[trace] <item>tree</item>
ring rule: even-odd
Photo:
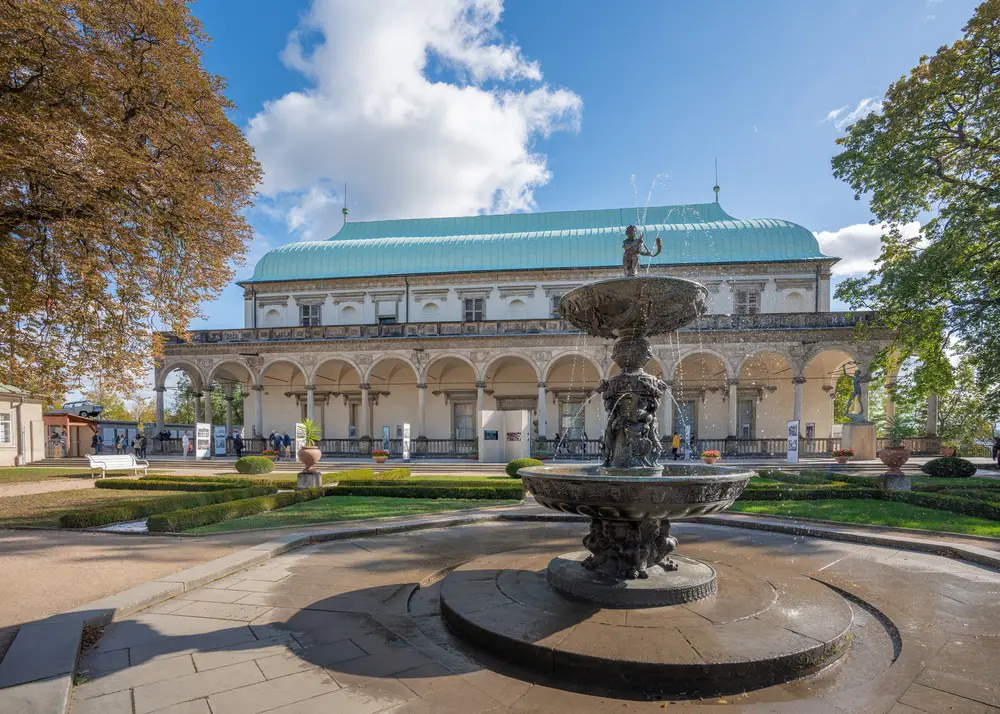
[[[133,419],[131,411],[121,395],[108,388],[103,381],[99,380],[93,384],[90,388],[83,391],[84,398],[94,404],[102,405],[103,409],[100,415],[100,419],[124,421],[129,421]]]
[[[895,345],[878,356],[874,366],[881,375],[897,360],[911,355],[919,358],[919,364],[907,378],[919,394],[946,393],[955,383],[955,374],[945,350],[952,349],[971,363],[983,389],[985,412],[1000,414],[1000,271],[1000,0],[987,0],[978,7],[961,40],[939,49],[933,57],[922,57],[918,66],[887,89],[881,110],[858,121],[838,143],[846,149],[832,160],[834,174],[852,186],[858,199],[868,195],[876,220],[887,227],[877,268],[865,277],[843,281],[836,294],[853,307],[877,310],[880,324],[897,330]],[[903,236],[902,225],[932,213],[916,237]]]
[[[956,370],[956,383],[955,388],[939,397],[937,414],[939,435],[945,439],[962,443],[971,443],[980,442],[993,438],[993,424],[984,414],[982,409],[983,395],[979,388],[977,376],[972,366],[967,363],[961,363]]]
[[[101,373],[111,389],[135,391],[160,347],[154,328],[161,327],[183,334],[202,301],[216,297],[232,279],[234,266],[242,262],[252,232],[241,212],[250,205],[261,171],[244,136],[226,115],[235,106],[224,96],[225,81],[201,68],[202,50],[208,39],[185,0],[0,0],[0,266],[0,380],[42,395],[61,394],[80,384],[82,375]]]
[[[197,394],[193,388],[190,380],[186,374],[181,373],[176,386],[173,400],[166,416],[168,421],[174,423],[189,424],[203,420],[203,414],[195,414],[195,402]],[[217,382],[216,388],[212,393],[212,421],[214,425],[225,425],[227,405],[223,386]],[[239,425],[243,424],[243,407],[245,394],[241,383],[232,383],[233,405],[233,425]]]

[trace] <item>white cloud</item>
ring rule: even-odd
[[[855,108],[846,114],[842,113],[848,109],[848,105],[831,111],[823,121],[824,122],[832,121],[837,129],[845,129],[871,113],[882,111],[882,100],[877,97],[870,97],[861,99]]]
[[[534,190],[551,179],[545,156],[534,149],[535,140],[561,130],[578,130],[583,100],[572,91],[543,85],[539,64],[526,59],[518,46],[503,41],[497,29],[503,0],[315,0],[301,26],[291,34],[282,56],[286,64],[310,77],[312,87],[272,100],[249,123],[247,133],[266,172],[261,191],[266,200],[283,209],[287,226],[301,238],[323,239],[333,234],[341,224],[342,186],[347,181],[352,217],[373,218],[456,215],[509,210],[531,210]],[[454,78],[450,81],[430,77],[430,71],[438,66]]]
[[[840,114],[847,109],[847,105],[830,111],[827,115],[820,123],[835,121]]]
[[[881,250],[881,237],[886,231],[885,225],[855,224],[836,231],[820,231],[814,233],[824,254],[842,258],[832,269],[832,274],[850,274],[871,271],[875,266],[875,260],[879,257]],[[916,237],[920,230],[920,223],[916,221],[903,225],[901,231],[904,237]]]

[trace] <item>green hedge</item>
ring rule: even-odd
[[[149,517],[147,525],[150,532],[180,532],[194,528],[279,509],[297,503],[319,498],[324,495],[323,489],[317,488],[285,493],[275,494],[157,514]]]
[[[119,503],[115,505],[70,512],[59,517],[59,525],[63,528],[87,528],[134,520],[160,513],[250,498],[274,493],[275,489],[271,487],[259,486],[250,488],[194,493],[130,502]]]
[[[523,486],[518,482],[505,481],[496,485],[479,483],[467,485],[443,485],[420,483],[414,484],[408,483],[380,485],[374,485],[370,483],[349,483],[327,488],[327,495],[342,496],[393,497],[402,498],[437,498],[483,500],[500,500],[504,499],[521,500],[524,496]]]
[[[324,474],[323,479],[323,484],[338,482],[395,481],[399,481],[408,478],[411,473],[410,469],[406,467],[400,467],[375,472],[372,468],[367,468]]]
[[[963,498],[990,502],[1000,504],[1000,489],[984,488],[949,488],[939,495],[955,496]]]
[[[751,489],[747,488],[737,500],[746,501],[814,500],[849,499],[869,499],[878,498],[882,492],[878,489],[844,488],[807,489],[757,488]]]
[[[760,477],[793,484],[814,485],[829,483],[829,479],[824,476],[820,476],[806,473],[791,473],[779,471],[764,470],[759,472]]]
[[[235,466],[237,472],[243,474],[266,474],[274,471],[274,461],[268,457],[251,455],[236,459]]]
[[[511,460],[506,466],[505,469],[506,474],[511,478],[519,478],[518,471],[522,468],[534,466],[544,466],[543,462],[537,459],[531,458],[519,458]]]
[[[139,482],[148,481],[167,481],[181,483],[208,483],[225,484],[230,488],[240,488],[252,486],[266,486],[278,489],[296,489],[298,480],[294,478],[247,478],[236,476],[179,476],[172,477],[168,476],[146,477],[139,478]]]
[[[958,457],[940,457],[928,461],[921,466],[921,471],[928,476],[950,478],[967,478],[975,475],[977,469],[973,463],[965,459]]]
[[[241,487],[245,488],[255,485],[252,481],[246,480],[239,484],[222,482],[206,481],[202,483],[187,481],[152,480],[146,481],[130,479],[102,479],[96,481],[94,485],[98,488],[122,490],[156,490],[196,492],[203,491],[218,491]]]
[[[883,499],[904,502],[913,505],[943,510],[955,513],[980,517],[1000,522],[1000,503],[975,500],[956,496],[915,492],[893,491],[883,492]]]

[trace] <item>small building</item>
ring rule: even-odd
[[[9,385],[0,384],[0,467],[18,466],[45,458],[45,429],[43,423],[42,410],[43,402],[24,391]]]
[[[78,457],[94,453],[92,442],[93,435],[97,433],[97,421],[93,418],[62,412],[56,413],[46,413],[43,417],[45,432],[45,456],[49,458]]]

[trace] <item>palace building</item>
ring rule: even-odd
[[[267,253],[244,282],[244,326],[192,332],[187,342],[170,335],[156,374],[158,424],[162,426],[165,381],[170,373],[182,369],[201,393],[245,385],[245,437],[291,430],[302,417],[311,417],[322,426],[325,452],[364,452],[368,437],[381,441],[386,431],[395,440],[399,424],[410,423],[418,454],[459,454],[476,449],[478,412],[482,410],[531,410],[535,434],[567,438],[592,455],[603,428],[602,400],[593,396],[600,380],[616,373],[608,341],[587,337],[559,317],[556,306],[565,292],[586,282],[620,275],[625,227],[636,224],[651,247],[659,236],[663,250],[656,258],[643,258],[640,274],[679,276],[699,281],[709,289],[710,312],[681,332],[652,340],[655,359],[646,368],[666,380],[672,394],[659,415],[663,435],[689,424],[702,445],[724,444],[748,454],[774,451],[767,442],[785,440],[788,419],[800,419],[803,437],[819,451],[828,451],[834,427],[834,385],[848,363],[867,374],[874,354],[892,335],[873,330],[861,344],[853,341],[855,325],[870,316],[830,311],[830,270],[839,258],[823,255],[812,232],[786,220],[732,218],[717,202],[708,204],[445,218],[347,222],[331,240],[288,244]],[[201,399],[210,421],[210,399]]]

